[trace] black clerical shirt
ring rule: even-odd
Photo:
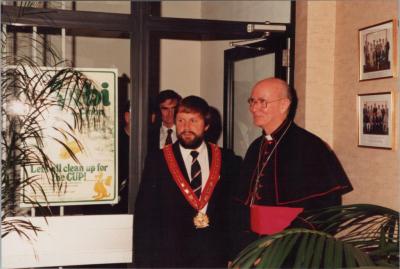
[[[247,193],[242,193],[242,198],[248,203],[254,194],[254,203],[261,205],[283,206],[302,207],[306,209],[322,208],[328,206],[337,205],[341,203],[341,195],[351,191],[352,187],[343,169],[333,151],[320,138],[309,132],[299,127],[294,123],[290,121],[285,121],[272,135],[275,145],[272,153],[264,154],[260,154],[260,149],[263,145],[268,142],[265,136],[261,136],[252,143],[247,151],[243,166],[241,178],[247,182]],[[258,174],[260,177],[257,188],[254,188]],[[268,155],[270,154],[268,162],[260,167],[260,163],[265,162]],[[264,159],[259,161],[261,155]]]

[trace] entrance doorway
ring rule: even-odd
[[[224,120],[224,147],[231,149],[238,155],[243,157],[252,141],[261,135],[262,129],[255,127],[252,123],[252,119],[248,107],[247,101],[250,95],[252,86],[258,81],[264,78],[271,77],[277,77],[289,81],[289,61],[290,53],[288,49],[289,39],[283,34],[273,34],[262,41],[244,45],[238,45],[234,48],[225,51],[224,64],[225,65],[224,72]]]

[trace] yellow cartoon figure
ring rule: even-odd
[[[108,193],[106,186],[110,186],[112,182],[112,176],[107,176],[105,180],[102,179],[103,175],[103,172],[100,172],[99,174],[95,176],[96,180],[95,184],[94,185],[94,190],[96,194],[92,197],[96,200],[100,200],[106,198],[110,196],[110,193]]]
[[[66,142],[66,146],[75,154],[76,154],[82,151],[82,145],[80,145],[76,142],[78,141],[72,140],[74,141],[68,141]],[[65,160],[71,157],[70,153],[68,151],[64,146],[60,151],[59,155],[62,160]]]

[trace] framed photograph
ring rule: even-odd
[[[382,23],[363,28],[359,30],[359,81],[365,80],[383,78],[391,77],[395,76],[397,60],[397,50],[396,52],[397,44],[397,29],[395,20],[391,20]]]
[[[393,147],[394,136],[393,115],[394,115],[393,98],[391,92],[384,92],[382,93],[360,94],[358,96],[358,146],[363,147],[370,147],[390,149]]]

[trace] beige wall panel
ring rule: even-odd
[[[399,163],[400,159],[398,149],[389,150],[357,147],[358,141],[357,134],[358,130],[357,121],[357,94],[363,93],[391,91],[398,92],[398,78],[390,78],[358,82],[359,47],[358,49],[358,29],[382,22],[397,17],[398,3],[394,0],[378,1],[369,1],[355,0],[350,2],[342,1],[337,1],[336,36],[335,67],[334,148],[354,186],[353,192],[345,196],[345,203],[374,203],[396,209],[400,209],[399,198]],[[394,121],[398,124],[398,103],[396,104],[397,114]],[[398,128],[395,132],[395,140],[399,141]]]
[[[308,19],[307,30],[307,55],[306,70],[307,74],[306,81],[307,85],[305,91],[305,127],[310,131],[316,134],[329,144],[332,145],[333,141],[333,100],[334,62],[335,28],[336,3],[333,1],[309,1],[307,15]]]
[[[296,3],[296,28],[295,51],[295,75],[294,73],[295,87],[299,101],[295,120],[297,124],[303,127],[305,126],[305,96],[307,76],[307,71],[306,67],[307,59],[307,27],[308,23],[307,16],[307,9],[308,3],[305,1],[300,1]]]
[[[201,8],[202,2],[200,1],[162,1],[161,4],[161,15],[164,17],[186,18],[195,18],[200,19],[201,17]]]
[[[173,89],[175,90],[184,97],[190,95],[200,95],[200,75],[201,53],[201,43],[196,41],[187,41],[169,40],[165,39],[161,41],[161,56],[160,63],[161,67],[160,82],[160,89]]]
[[[128,39],[100,38],[86,37],[76,37],[76,67],[84,67],[107,68],[118,68],[118,75],[120,76],[124,73],[130,76],[130,65],[129,61],[130,53],[130,40]]]
[[[244,21],[248,21],[263,22],[267,21],[274,22],[286,23],[290,22],[290,1],[202,1],[202,18],[207,19],[227,20]]]
[[[212,106],[219,110],[219,111],[223,119],[224,85],[224,74],[223,70],[224,62],[224,50],[229,48],[229,41],[207,41],[202,43],[201,48],[201,90],[200,95]],[[218,144],[222,146],[223,140],[223,135],[221,134]]]
[[[102,12],[117,13],[130,14],[130,1],[107,1],[101,0],[103,1],[76,1],[77,4],[76,9],[82,11]],[[67,3],[68,5],[68,1],[64,1]]]
[[[229,41],[209,41],[207,42],[202,42],[201,53],[202,57],[201,70],[201,96],[205,98],[209,103],[211,105],[219,109],[222,116],[223,112],[223,108],[224,74],[223,68],[224,64],[224,50],[229,49]]]

